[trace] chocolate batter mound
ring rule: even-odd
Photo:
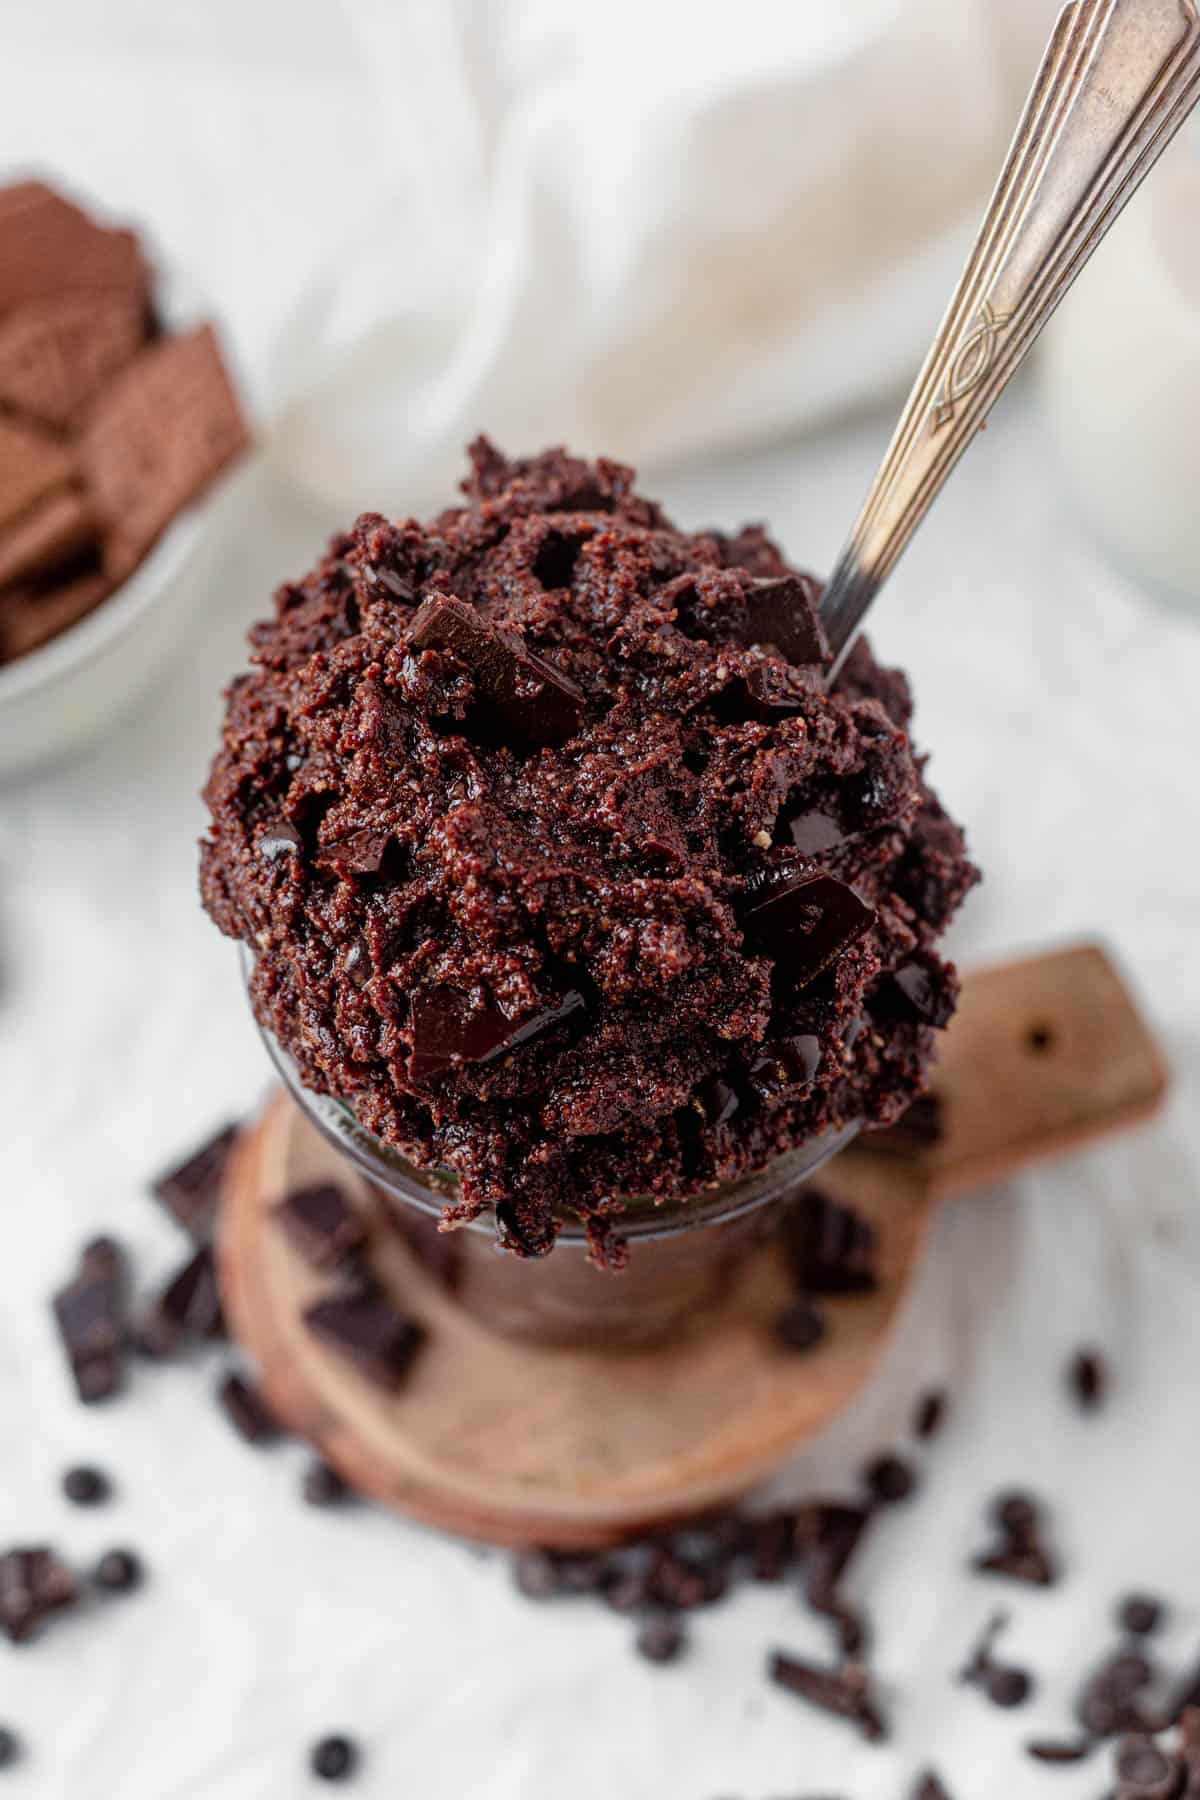
[[[598,1256],[612,1259],[620,1196],[677,1198],[751,1171],[830,1125],[894,1120],[919,1092],[958,985],[933,943],[975,879],[961,836],[926,786],[907,734],[911,706],[904,676],[880,669],[860,641],[831,694],[822,683],[828,655],[814,613],[818,584],[790,569],[762,529],[684,534],[635,490],[629,468],[554,451],[510,462],[482,438],[472,448],[465,504],[423,525],[366,514],[307,578],[278,590],[274,618],[253,628],[254,669],[231,684],[223,741],[205,793],[213,821],[202,851],[202,897],[217,925],[253,951],[252,1004],[314,1090],[344,1099],[362,1124],[423,1166],[453,1169],[462,1189],[448,1224],[494,1207],[500,1243],[526,1256],[548,1252],[564,1214],[585,1220]]]

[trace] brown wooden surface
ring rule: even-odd
[[[1152,1040],[1104,953],[1086,946],[971,975],[937,1077],[949,1124],[945,1142],[914,1159],[850,1150],[821,1172],[820,1182],[872,1218],[880,1235],[880,1288],[870,1297],[828,1303],[832,1332],[813,1354],[800,1358],[775,1348],[766,1325],[789,1292],[776,1250],[758,1251],[727,1295],[678,1343],[643,1353],[542,1349],[491,1334],[454,1303],[382,1220],[377,1199],[280,1093],[244,1139],[231,1170],[221,1249],[223,1283],[233,1330],[258,1363],[270,1400],[285,1421],[319,1447],[359,1490],[432,1524],[487,1541],[586,1547],[609,1542],[637,1527],[728,1500],[774,1469],[843,1408],[870,1374],[909,1286],[935,1201],[1149,1115],[1162,1095],[1166,1079]],[[354,1194],[370,1225],[372,1265],[400,1305],[427,1325],[428,1342],[401,1393],[381,1394],[305,1331],[302,1309],[330,1284],[301,1263],[269,1218],[269,1208],[289,1187],[330,1174]]]

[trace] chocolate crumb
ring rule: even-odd
[[[90,1466],[83,1465],[70,1468],[63,1474],[62,1489],[65,1496],[73,1504],[86,1507],[102,1504],[111,1499],[112,1489],[110,1479],[100,1470]]]
[[[310,1754],[310,1768],[315,1777],[324,1781],[334,1782],[349,1779],[356,1773],[361,1760],[359,1751],[353,1740],[343,1734],[332,1734],[318,1741],[313,1747]]]
[[[137,1553],[127,1549],[113,1549],[104,1554],[97,1563],[92,1577],[94,1585],[107,1592],[118,1594],[130,1593],[142,1585],[144,1577],[144,1567]]]
[[[907,1500],[915,1491],[917,1480],[912,1466],[894,1453],[886,1453],[878,1456],[868,1463],[863,1472],[864,1483],[874,1500],[883,1504],[895,1504]]]
[[[773,1682],[821,1709],[854,1724],[868,1741],[881,1742],[887,1737],[887,1726],[876,1700],[867,1672],[861,1664],[850,1662],[837,1669],[820,1668],[781,1651],[772,1651],[768,1658],[767,1673]]]
[[[218,1401],[233,1427],[245,1442],[258,1446],[273,1442],[281,1435],[280,1427],[259,1389],[243,1376],[235,1372],[226,1375],[219,1384],[217,1391]]]
[[[638,1654],[647,1661],[658,1664],[665,1664],[677,1661],[687,1648],[687,1635],[681,1623],[669,1614],[663,1614],[647,1620],[639,1628],[635,1641]]]
[[[1089,1348],[1078,1351],[1073,1358],[1069,1368],[1069,1383],[1079,1408],[1086,1412],[1098,1411],[1106,1400],[1110,1384],[1110,1378],[1107,1362],[1099,1351]]]
[[[354,1498],[353,1490],[337,1470],[322,1459],[318,1458],[313,1460],[305,1473],[302,1486],[303,1496],[307,1504],[320,1508],[336,1507]]]
[[[945,1389],[932,1389],[920,1396],[917,1402],[913,1418],[913,1433],[919,1441],[931,1441],[941,1432],[947,1416],[949,1401]]]
[[[0,1769],[12,1767],[19,1759],[21,1752],[20,1740],[15,1732],[11,1728],[4,1726],[0,1726]]]
[[[75,1580],[64,1562],[49,1547],[15,1547],[0,1555],[0,1631],[14,1644],[28,1642],[53,1615],[74,1605],[78,1597]]]

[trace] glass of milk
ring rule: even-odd
[[[1200,618],[1200,116],[1191,119],[1070,292],[1044,336],[1039,378],[1071,483],[1096,532],[1123,564]]]

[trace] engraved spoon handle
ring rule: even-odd
[[[966,268],[900,419],[889,449],[822,599],[821,616],[831,642],[836,673],[863,616],[963,452],[1064,294],[1200,97],[1200,11],[1196,0],[1075,0],[1060,15]]]

